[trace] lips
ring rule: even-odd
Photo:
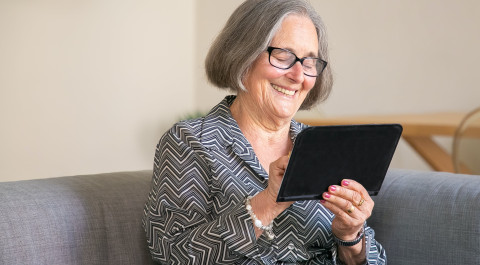
[[[288,90],[273,84],[272,83],[272,87],[277,91],[282,93],[286,95],[292,96],[297,92],[293,90]]]

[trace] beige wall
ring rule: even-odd
[[[203,69],[203,60],[210,44],[231,13],[243,1],[237,0],[208,0],[158,1],[139,0],[33,1],[0,1],[0,181],[151,168],[154,148],[159,137],[178,118],[194,110],[208,110],[226,94],[206,84]],[[333,94],[326,103],[303,115],[326,115],[467,110],[480,105],[480,90],[477,63],[480,59],[480,15],[480,3],[476,1],[419,0],[397,1],[341,1],[311,0],[328,28],[332,64],[336,81]],[[429,169],[406,144],[401,142],[393,163],[393,167]],[[450,139],[440,139],[447,147]]]
[[[327,28],[331,55],[330,63],[333,67],[335,82],[331,97],[324,103],[307,113],[301,112],[299,116],[327,116],[357,114],[411,113],[443,111],[468,111],[480,105],[480,81],[478,77],[480,56],[480,2],[476,1],[425,0],[389,1],[372,0],[360,1],[346,1],[312,0],[311,2],[322,17]],[[197,20],[203,22],[196,28],[203,33],[198,38],[198,58],[204,58],[209,45],[216,34],[226,21],[228,16],[241,1],[216,1],[202,0],[201,3],[207,7],[199,9]],[[430,169],[410,147],[402,140],[399,145],[391,167],[425,170]],[[223,93],[219,93],[203,80],[203,76],[198,76],[197,103],[199,108],[206,109],[223,97]],[[448,149],[451,143],[449,138],[436,139]]]
[[[194,31],[195,1],[103,0],[69,1],[56,0],[44,1],[0,1],[0,181],[126,170],[148,169],[152,168],[155,145],[163,132],[178,118],[194,109],[194,69],[193,65],[195,36]]]

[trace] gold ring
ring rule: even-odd
[[[357,205],[359,206],[364,205],[362,204],[366,201],[365,200],[363,197]]]
[[[351,207],[346,211],[350,214],[354,212],[353,211],[355,210],[355,208],[352,204]]]

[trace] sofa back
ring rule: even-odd
[[[375,205],[372,216],[367,223],[376,231],[376,238],[386,249],[388,264],[393,265],[403,264],[408,265],[416,265],[433,264],[437,265],[464,264],[480,264],[480,176],[472,175],[463,175],[447,173],[400,170],[389,171],[378,196],[374,197]]]
[[[0,264],[10,265],[29,264],[67,265],[72,264],[153,264],[147,248],[146,238],[142,226],[143,207],[150,187],[151,171],[114,173],[0,183]]]
[[[103,264],[153,264],[147,248],[146,239],[141,223],[143,208],[150,187],[151,171],[137,171],[23,181],[0,183],[0,265],[35,264],[61,265],[78,264],[92,265]],[[374,197],[375,207],[371,218],[367,222],[376,231],[376,239],[386,248],[388,265],[461,264],[480,264],[480,188],[480,176],[459,175],[446,173],[399,170],[389,170],[379,195]]]

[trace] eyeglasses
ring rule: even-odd
[[[309,57],[299,58],[292,52],[286,49],[274,47],[267,47],[267,51],[269,54],[269,63],[273,66],[277,68],[285,70],[291,68],[298,60],[301,64],[303,69],[304,74],[311,77],[315,77],[320,76],[327,64],[327,62],[319,58],[315,57]]]

